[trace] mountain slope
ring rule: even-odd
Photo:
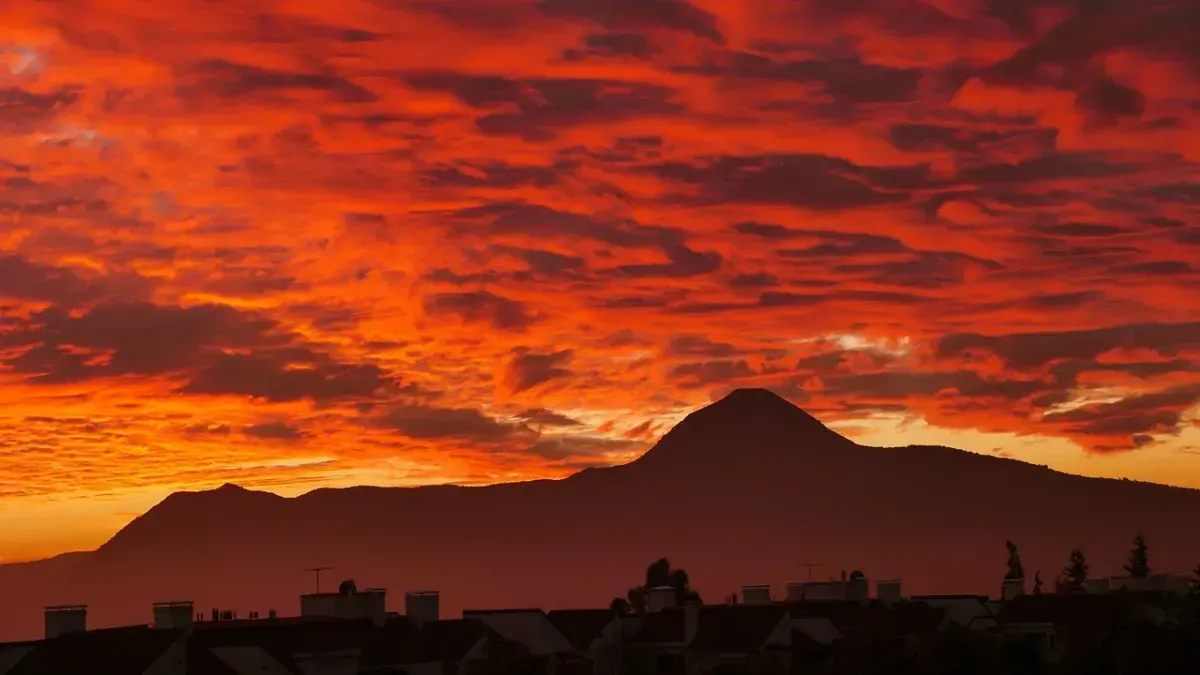
[[[1075,545],[1089,553],[1094,574],[1106,574],[1139,528],[1149,537],[1152,566],[1162,570],[1189,571],[1200,559],[1200,546],[1190,525],[1200,520],[1200,491],[1067,475],[1029,464],[943,448],[917,447],[882,449],[856,445],[769,391],[744,389],[690,415],[639,460],[620,467],[589,470],[566,479],[471,488],[453,487],[324,489],[290,499],[228,486],[214,491],[173,495],[113,537],[106,545],[36,584],[10,585],[0,568],[0,592],[13,599],[0,627],[6,637],[37,635],[42,603],[87,602],[94,625],[149,620],[151,601],[184,597],[196,600],[199,606],[296,613],[299,593],[311,591],[314,578],[302,568],[333,565],[323,584],[353,576],[360,585],[389,587],[392,608],[401,608],[404,589],[440,588],[445,612],[488,606],[602,606],[639,579],[647,563],[663,554],[687,569],[696,587],[713,599],[747,583],[782,583],[806,575],[800,563],[819,563],[818,576],[858,568],[875,578],[902,577],[908,592],[995,592],[1004,570],[1006,538],[1019,543],[1027,567],[1051,581]]]

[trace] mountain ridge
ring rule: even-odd
[[[705,597],[719,597],[744,583],[781,582],[798,577],[798,561],[820,561],[832,575],[840,568],[862,569],[874,578],[901,577],[913,592],[994,592],[1004,568],[1006,539],[1019,542],[1028,568],[1060,569],[1070,548],[1081,546],[1098,560],[1120,557],[1136,530],[1148,534],[1155,568],[1190,570],[1200,559],[1200,547],[1187,524],[1200,520],[1200,491],[1139,482],[1075,476],[1025,462],[937,446],[879,448],[857,445],[771,392],[753,391],[734,394],[691,413],[643,456],[625,465],[585,470],[568,477],[474,487],[458,486],[321,488],[291,498],[235,486],[173,494],[122,529],[100,549],[62,564],[25,567],[9,584],[0,574],[0,589],[14,599],[8,616],[0,616],[0,633],[26,636],[38,626],[41,604],[87,602],[99,626],[144,620],[151,601],[189,597],[200,605],[294,613],[297,594],[313,588],[309,567],[334,566],[334,575],[392,589],[393,609],[403,589],[440,588],[447,616],[465,607],[536,606],[604,606],[638,579],[649,561],[665,555],[686,569]]]

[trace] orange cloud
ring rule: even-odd
[[[0,435],[0,515],[14,523],[61,511],[61,499],[106,505],[52,542],[31,535],[5,544],[5,559],[92,544],[155,493],[234,481],[287,492],[323,485],[494,481],[558,475],[635,456],[690,407],[738,386],[771,386],[829,421],[862,426],[878,415],[916,417],[942,429],[1061,439],[1082,454],[1185,449],[1200,403],[1200,150],[1195,89],[1200,65],[1188,28],[1200,22],[1192,2],[1115,3],[1081,12],[1084,2],[835,1],[444,0],[307,2],[274,11],[115,0],[11,5],[0,11]],[[1178,483],[1200,486],[1200,468],[1179,463]]]

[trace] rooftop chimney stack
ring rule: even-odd
[[[877,598],[886,604],[890,605],[902,601],[903,597],[901,580],[896,579],[894,580],[880,580],[877,584]]]
[[[58,606],[47,606],[44,611],[45,625],[45,638],[50,639],[71,633],[86,632],[87,605],[60,605]]]
[[[1021,596],[1025,593],[1023,578],[1006,578],[1003,583],[1002,590],[1002,600],[1008,601]]]
[[[677,596],[675,588],[670,586],[659,586],[649,590],[646,597],[646,611],[649,613],[656,613],[669,608],[677,606]]]
[[[182,629],[187,630],[191,628],[194,614],[194,603],[190,601],[168,601],[166,602],[158,602],[153,604],[153,624],[156,629]]]
[[[405,593],[405,615],[410,622],[418,625],[427,622],[440,620],[440,593],[434,589],[424,591],[410,591]]]
[[[771,604],[771,589],[769,585],[747,585],[742,587],[742,596],[743,604],[750,605],[762,605]]]

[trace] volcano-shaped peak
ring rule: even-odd
[[[720,428],[742,432],[752,431],[753,427],[768,427],[774,429],[786,429],[792,433],[806,435],[815,433],[838,436],[818,420],[781,396],[766,388],[740,388],[734,390],[722,398],[688,415],[680,425],[703,426],[708,432],[718,432]]]
[[[776,393],[764,388],[735,389],[724,397],[691,413],[660,440],[643,458],[649,462],[702,462],[731,463],[744,462],[751,458],[763,459],[771,457],[794,456],[797,450],[813,451],[843,449],[854,444]]]
[[[767,388],[738,388],[704,408],[722,408],[738,406],[770,406],[781,409],[785,408],[793,410],[800,410],[797,406]]]

